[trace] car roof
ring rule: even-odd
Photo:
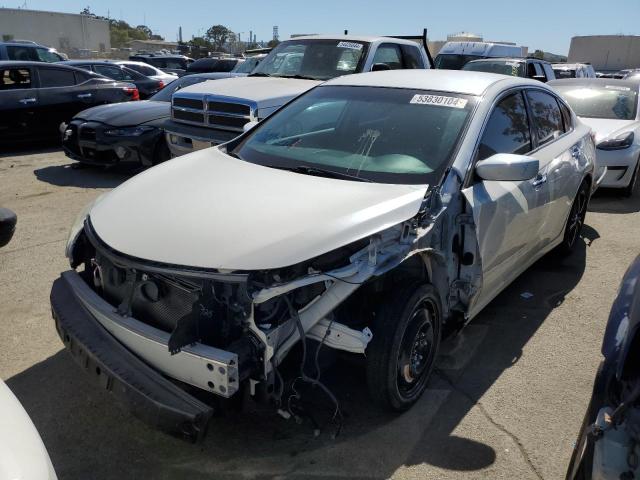
[[[453,92],[472,95],[480,95],[493,85],[500,82],[506,87],[513,86],[540,86],[540,82],[524,78],[507,76],[498,74],[458,70],[414,69],[408,70],[391,70],[347,75],[327,81],[324,85],[358,86],[416,89]]]
[[[572,78],[570,79],[564,79],[554,80],[547,82],[548,85],[557,86],[569,86],[573,85],[578,86],[607,86],[628,87],[634,90],[638,90],[639,86],[637,82],[633,81],[609,78]]]
[[[82,65],[91,64],[95,64],[114,65],[115,62],[113,62],[105,60],[96,60],[89,59],[85,60],[69,60],[58,62],[55,63],[60,63],[70,65],[76,65],[80,64]]]
[[[43,48],[51,49],[53,47],[50,47],[36,43],[37,42],[25,41],[0,41],[0,45],[19,46],[44,47]]]
[[[415,41],[402,39],[394,37],[357,35],[309,35],[291,38],[284,41],[311,40],[315,39],[320,40],[351,41],[372,43],[377,42],[384,41],[409,45],[418,45]]]
[[[552,67],[556,68],[573,69],[574,69],[580,66],[587,66],[591,64],[583,63],[565,63],[559,62],[561,63],[552,63]]]
[[[542,63],[550,64],[550,62],[536,58],[528,57],[493,57],[473,60],[467,63],[476,63],[487,62],[502,61],[519,62],[534,61]]]
[[[64,61],[58,62],[51,62],[31,61],[9,60],[0,60],[0,67],[23,66],[60,66],[70,68],[81,71],[86,72],[85,70],[79,69],[70,65],[66,65]]]

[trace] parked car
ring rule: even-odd
[[[554,71],[557,80],[572,78],[596,78],[596,73],[594,68],[590,64],[578,63],[552,63],[552,67]]]
[[[174,73],[167,73],[153,66],[143,62],[129,61],[114,61],[113,63],[120,65],[135,71],[150,78],[161,81],[166,85],[177,79],[178,75]]]
[[[639,478],[640,471],[637,459],[640,437],[640,406],[638,399],[640,392],[640,374],[637,360],[640,353],[640,257],[637,257],[625,274],[611,309],[601,348],[603,358],[596,374],[593,390],[566,475],[566,480],[625,479]]]
[[[533,58],[493,58],[487,59],[473,60],[468,62],[463,66],[462,70],[492,73],[530,78],[544,82],[556,79],[550,63],[545,61]]]
[[[498,43],[486,42],[463,42],[455,41],[453,42],[447,42],[441,49],[435,59],[435,68],[441,69],[460,70],[468,61],[486,58],[513,57],[523,57],[523,47]]]
[[[614,79],[590,79],[562,80],[549,83],[565,100],[585,124],[592,128],[595,135],[598,168],[607,168],[599,186],[620,189],[625,196],[631,196],[634,191],[640,166],[640,110],[638,104],[640,83]]]
[[[242,77],[246,76],[252,72],[257,66],[266,56],[266,54],[260,54],[245,59],[241,62],[236,63],[232,70],[225,72],[216,72],[212,73],[210,79],[218,79],[229,78]]]
[[[14,235],[15,230],[17,222],[17,215],[12,211],[6,208],[0,208],[0,247],[6,246]]]
[[[147,100],[134,103],[124,103],[98,106],[83,111],[74,116],[68,124],[61,126],[63,150],[68,157],[83,163],[102,165],[111,165],[127,162],[135,162],[145,166],[152,166],[169,158],[169,152],[165,140],[163,127],[165,122],[170,116],[170,105],[171,95],[181,88],[208,80],[214,74],[197,74],[183,77],[171,83]]]
[[[5,60],[25,61],[44,62],[56,62],[66,60],[66,56],[59,53],[55,49],[38,44],[34,42],[20,41],[12,41],[8,42],[0,42],[0,61]]]
[[[244,60],[240,58],[201,58],[188,65],[185,74],[187,75],[197,73],[231,72],[237,65],[243,63]]]
[[[43,137],[56,137],[59,133],[60,122],[67,122],[79,111],[98,105],[139,99],[138,89],[132,83],[116,82],[91,72],[61,64],[50,64],[39,62],[0,61],[0,141],[30,140]]]
[[[300,37],[282,42],[270,52],[250,74],[243,78],[225,79],[185,88],[174,95],[172,102],[172,117],[166,127],[168,144],[173,156],[177,156],[231,140],[242,132],[245,124],[263,119],[292,99],[324,81],[338,76],[374,70],[397,69],[425,69],[430,65],[425,32],[422,36],[408,37],[317,36]],[[423,48],[412,39],[422,40]]]
[[[114,80],[127,82],[135,84],[139,92],[140,99],[146,99],[158,92],[165,86],[165,81],[148,77],[124,66],[106,61],[84,60],[69,60],[61,63],[97,73],[101,75]]]
[[[0,475],[3,480],[21,480],[31,479],[56,480],[57,477],[45,446],[34,424],[19,401],[4,382],[0,379],[0,456],[2,460]]]
[[[319,380],[321,372],[305,373],[306,339],[366,357],[366,376],[373,401],[384,408],[398,412],[410,408],[424,391],[435,363],[444,324],[457,318],[470,319],[531,264],[555,248],[567,255],[577,243],[592,188],[595,150],[590,131],[552,90],[538,81],[499,75],[433,70],[414,70],[345,75],[311,89],[233,141],[149,169],[102,196],[83,211],[72,228],[66,250],[72,268],[54,282],[50,300],[57,329],[68,350],[90,375],[139,416],[165,430],[195,440],[202,436],[213,409],[166,377],[227,399],[242,391],[255,398],[283,400],[293,381],[278,368],[297,344],[303,347],[297,381],[315,384],[314,394],[336,399]]]
[[[184,74],[189,64],[194,61],[192,58],[182,55],[152,54],[154,53],[143,54],[140,53],[129,56],[129,60],[143,62],[158,68],[167,73],[175,73],[180,76]]]

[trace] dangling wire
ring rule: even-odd
[[[316,377],[312,378],[306,375],[304,371],[307,356],[306,341],[306,335],[297,311],[293,306],[289,298],[285,295],[284,298],[292,317],[296,323],[302,344],[303,353],[300,368],[300,376],[296,378],[292,384],[292,389],[295,393],[289,397],[288,402],[289,413],[295,415],[290,408],[292,396],[300,400],[301,396],[295,388],[295,384],[299,379],[314,386],[318,386],[327,396],[335,406],[334,414],[331,419],[331,422],[338,420],[338,426],[333,438],[337,437],[341,433],[343,422],[343,417],[338,400],[334,395],[320,380],[320,371],[318,359],[319,351],[328,335],[329,331],[328,329],[321,343],[316,351],[315,363],[316,371]],[[317,425],[314,419],[310,416],[313,423]]]

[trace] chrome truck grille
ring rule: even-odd
[[[209,95],[181,93],[173,94],[171,112],[173,120],[178,122],[237,132],[242,132],[245,124],[251,121],[255,120],[257,107],[255,103],[242,99]]]

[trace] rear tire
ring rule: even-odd
[[[442,325],[442,309],[439,297],[433,285],[413,282],[401,285],[389,292],[377,311],[372,326],[373,338],[366,351],[367,358],[366,371],[368,388],[373,401],[379,406],[387,410],[400,412],[409,409],[420,397],[424,391],[435,364],[440,344]]]
[[[587,181],[583,181],[573,202],[565,227],[565,231],[563,241],[558,247],[558,252],[564,256],[571,254],[580,235],[584,222],[588,205],[589,197],[589,185]]]

